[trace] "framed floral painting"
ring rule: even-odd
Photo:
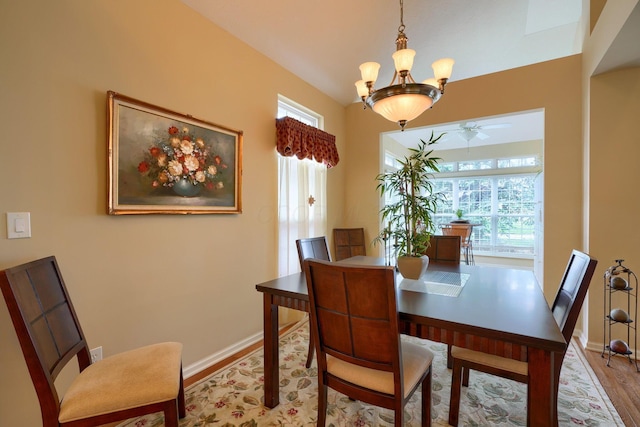
[[[133,214],[202,214],[241,213],[242,141],[242,131],[234,130],[186,115],[174,112],[109,91],[108,96],[108,158],[109,188],[108,213],[112,215]]]

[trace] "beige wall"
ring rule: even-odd
[[[608,267],[616,264],[615,259],[625,259],[624,264],[640,276],[640,230],[635,226],[640,210],[640,200],[638,187],[640,183],[640,140],[638,134],[638,120],[640,116],[640,68],[632,68],[599,75],[591,78],[590,103],[590,172],[588,177],[590,185],[590,198],[588,206],[589,222],[589,251],[600,261],[591,285],[588,335],[591,348],[602,350],[604,313],[603,308],[603,274]],[[626,308],[626,300],[621,300],[622,294],[618,293],[614,298],[612,307]],[[617,338],[626,338],[626,331],[616,327]]]
[[[276,277],[276,183],[275,120],[278,92],[324,115],[326,131],[336,135],[343,162],[329,171],[329,227],[334,227],[342,211],[342,184],[346,161],[344,108],[306,83],[215,26],[177,0],[94,0],[26,1],[0,0],[3,24],[0,29],[2,146],[0,177],[0,269],[50,254],[56,255],[91,347],[102,346],[105,356],[143,344],[164,340],[183,341],[185,367],[262,331],[262,300],[254,284]],[[155,216],[107,216],[106,93],[109,89],[150,103],[244,131],[243,213],[239,215]],[[40,426],[38,405],[4,302],[0,304],[0,426]],[[6,240],[5,212],[31,211],[32,239]]]
[[[640,251],[637,244],[640,239],[640,232],[627,225],[635,220],[634,214],[638,209],[638,202],[635,196],[639,174],[636,160],[640,150],[637,137],[637,123],[640,116],[640,68],[610,71],[599,75],[594,75],[603,60],[611,51],[621,54],[617,40],[621,31],[640,4],[639,0],[629,0],[613,2],[602,2],[595,0],[598,19],[583,47],[582,61],[584,162],[585,166],[584,189],[584,222],[583,239],[588,250],[599,262],[589,291],[588,302],[581,313],[585,319],[582,332],[589,348],[602,351],[604,344],[604,303],[603,276],[606,269],[615,263],[615,259],[625,259],[625,265],[637,272],[640,268]],[[614,299],[613,306],[620,306],[621,301]]]

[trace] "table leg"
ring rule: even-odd
[[[272,408],[279,404],[279,346],[278,323],[278,305],[272,304],[271,297],[268,293],[263,293],[263,304],[264,346],[264,406]]]
[[[528,352],[529,377],[527,399],[527,426],[558,426],[557,407],[557,391],[558,387],[557,382],[556,371],[559,372],[560,366],[556,368],[555,364],[561,364],[561,357],[554,353],[540,349],[529,347]]]

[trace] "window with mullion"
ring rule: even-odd
[[[535,224],[535,187],[534,176],[512,176],[503,178],[497,180],[498,188],[498,203],[497,246],[516,251],[525,248],[533,248]]]
[[[537,213],[540,200],[536,183],[536,178],[541,165],[538,156],[523,156],[510,158],[445,162],[439,165],[440,172],[434,175],[434,190],[446,196],[438,204],[434,222],[437,230],[455,218],[455,212],[459,209],[463,211],[463,218],[480,226],[474,227],[472,236],[474,253],[495,256],[533,256]],[[385,155],[385,170],[395,169],[397,160],[392,153],[388,152]],[[394,200],[391,196],[384,203],[389,203]]]
[[[528,256],[533,254],[536,199],[534,174],[525,174],[521,175],[494,175],[490,176],[435,179],[435,189],[446,195],[445,201],[438,205],[436,220],[438,227],[451,221],[457,209],[462,209],[465,219],[480,226],[475,227],[472,237],[475,252],[490,255],[524,255]]]

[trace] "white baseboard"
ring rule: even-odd
[[[596,343],[591,340],[589,340],[582,330],[575,328],[573,336],[578,339],[584,350],[600,352],[603,350],[602,343]]]
[[[583,349],[589,349],[588,346],[589,344],[587,338],[581,329],[574,329],[573,338],[577,339],[581,345]]]
[[[224,349],[200,360],[183,368],[183,374],[184,378],[188,378],[204,370],[229,357],[263,339],[263,332],[259,332]]]
[[[592,341],[588,341],[585,346],[583,343],[584,348],[591,351],[602,352],[604,347],[603,344],[604,343],[596,343]]]

